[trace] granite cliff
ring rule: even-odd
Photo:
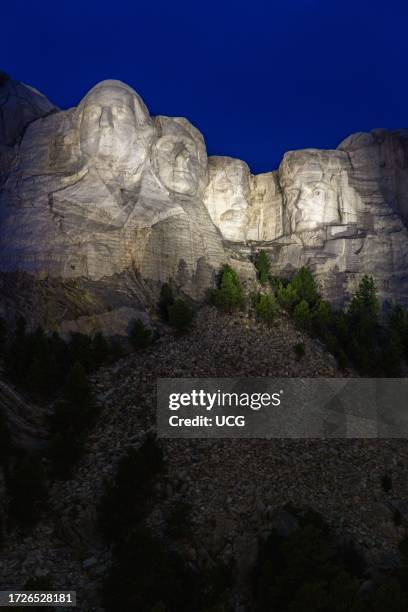
[[[227,157],[207,157],[204,138],[185,118],[151,117],[140,96],[132,88],[118,81],[105,81],[93,87],[76,108],[60,111],[34,89],[3,77],[0,88],[0,239],[1,305],[4,315],[29,309],[39,322],[51,326],[97,315],[115,319],[115,311],[130,317],[154,303],[160,284],[172,278],[180,293],[200,301],[215,281],[218,268],[228,260],[246,280],[254,279],[253,256],[261,247],[269,253],[273,274],[289,276],[302,265],[309,266],[318,279],[323,295],[339,306],[345,301],[364,273],[374,275],[381,298],[407,303],[408,223],[408,131],[389,132],[385,130],[354,134],[341,143],[336,150],[305,149],[286,153],[278,170],[253,176],[245,162]]]

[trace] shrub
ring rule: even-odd
[[[297,361],[298,361],[304,357],[305,353],[305,347],[303,343],[297,343],[297,344],[293,346],[294,351]]]
[[[260,319],[269,325],[271,325],[276,318],[279,311],[279,307],[276,299],[274,295],[269,293],[260,295],[258,302],[255,307],[257,315]]]
[[[121,358],[124,354],[124,350],[121,341],[117,339],[114,339],[110,341],[110,343],[109,348],[111,357],[113,361],[115,361]]]
[[[110,353],[110,348],[108,343],[106,339],[101,332],[97,332],[93,337],[91,341],[91,355],[94,366],[98,368],[108,361]]]
[[[184,332],[188,330],[191,326],[193,319],[193,311],[190,307],[185,301],[181,299],[177,299],[171,307],[170,305],[168,309],[169,317],[169,321],[170,325],[180,332]]]
[[[26,331],[26,320],[22,317],[18,317],[16,324],[14,333],[8,346],[5,353],[5,371],[7,376],[15,383],[24,385],[29,365],[29,340]]]
[[[10,500],[9,509],[9,515],[19,522],[31,527],[38,520],[46,498],[47,491],[45,473],[41,460],[36,454],[28,454],[17,458],[11,469],[7,471],[6,481],[6,485]]]
[[[358,596],[360,584],[361,568],[354,557],[350,563],[344,550],[337,546],[330,531],[318,515],[307,513],[302,517],[298,517],[300,525],[285,538],[274,530],[260,550],[254,574],[254,609],[258,612],[266,610],[287,610],[291,612],[327,612],[362,612],[363,608]]]
[[[265,285],[269,280],[270,265],[267,253],[263,250],[261,250],[258,255],[256,261],[255,266],[257,270],[259,280],[262,285]]]
[[[149,529],[140,526],[129,532],[118,547],[116,559],[104,584],[103,595],[103,604],[107,612],[134,612],[150,612],[154,610],[167,610],[176,612],[186,612],[210,610],[212,605],[221,598],[229,583],[229,575],[222,566],[211,569],[202,567],[198,569],[189,564],[176,552],[170,550],[163,543],[153,536]]]
[[[389,578],[380,583],[368,600],[369,612],[384,612],[385,609],[388,612],[405,612],[408,608],[408,599],[405,590],[405,585],[401,585],[395,578]]]
[[[163,459],[162,452],[154,437],[148,436],[139,449],[129,449],[119,462],[114,482],[106,485],[105,490],[98,508],[98,519],[101,530],[108,542],[115,542],[120,540],[128,531],[130,527],[135,525],[145,517],[152,502],[155,477],[163,468]]]
[[[381,348],[381,359],[382,371],[386,376],[393,377],[397,377],[401,375],[401,363],[403,356],[403,346],[401,337],[392,329],[385,330],[385,332]]]
[[[83,434],[75,432],[71,428],[67,428],[65,433],[59,432],[54,433],[50,438],[48,449],[48,457],[51,463],[51,475],[56,478],[64,480],[70,477],[73,468],[80,458],[83,446]]]
[[[298,302],[299,301],[297,293],[293,286],[290,283],[286,286],[281,285],[277,290],[277,297],[278,301],[282,307],[289,311],[291,311]]]
[[[303,266],[295,275],[291,282],[291,284],[298,296],[299,301],[304,300],[311,307],[315,305],[320,298],[317,286],[314,278],[310,270]]]
[[[397,337],[401,345],[405,358],[408,358],[408,311],[398,305],[391,304],[388,323],[388,327],[389,333]]]
[[[373,328],[378,324],[379,304],[377,296],[377,292],[373,278],[365,275],[360,282],[356,293],[353,297],[349,305],[348,312],[349,316],[354,319],[371,325]]]
[[[80,363],[75,363],[67,378],[64,389],[64,399],[55,402],[53,413],[50,418],[51,430],[51,437],[49,445],[49,457],[51,461],[53,475],[59,478],[67,478],[80,456],[87,431],[95,415],[94,399],[90,382],[84,368]]]
[[[346,313],[347,333],[347,337],[344,341],[345,350],[353,363],[360,373],[367,373],[376,374],[379,368],[378,349],[378,341],[380,328],[378,319],[379,311],[379,304],[376,293],[377,293],[373,278],[364,275],[357,290],[350,303]]]
[[[245,303],[243,288],[238,275],[227,263],[223,267],[220,273],[218,287],[214,293],[214,302],[217,308],[226,312],[232,312],[235,310],[243,308]]]
[[[64,391],[65,398],[74,405],[76,405],[84,409],[84,411],[88,411],[93,404],[93,396],[91,384],[84,367],[81,363],[77,362],[72,367],[66,380]]]
[[[293,315],[295,320],[298,325],[304,328],[309,327],[311,320],[311,314],[307,300],[303,300],[297,304],[293,311]]]
[[[169,283],[164,283],[161,288],[159,301],[158,306],[159,313],[161,317],[164,321],[168,322],[169,318],[169,314],[168,309],[173,305],[175,300],[172,288]]]
[[[95,364],[93,359],[92,342],[91,338],[84,334],[77,332],[71,333],[69,345],[70,362],[71,364],[80,363],[88,374],[92,372],[95,368]]]
[[[151,344],[152,340],[152,331],[144,325],[144,324],[140,318],[132,322],[129,339],[134,349],[138,350],[146,348]]]
[[[333,316],[332,309],[330,303],[324,300],[319,300],[313,309],[311,314],[313,329],[316,334],[323,339],[332,325],[333,321]]]

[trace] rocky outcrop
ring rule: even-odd
[[[18,145],[28,125],[35,120],[59,110],[45,96],[35,89],[27,85],[11,79],[4,73],[0,71],[0,185],[7,175],[12,165],[16,160],[18,156]]]
[[[2,73],[0,76],[0,144],[6,146],[12,146],[20,140],[27,126],[36,119],[57,111],[59,109],[54,105],[41,93],[32,87],[11,79]]]
[[[279,170],[280,180],[284,196],[284,235],[272,249],[272,257],[277,270],[290,272],[302,265],[307,265],[314,271],[320,282],[323,292],[331,301],[340,305],[355,288],[362,275],[369,274],[374,276],[382,299],[395,299],[402,304],[407,302],[408,288],[405,270],[408,264],[407,231],[402,217],[398,214],[397,209],[404,206],[403,199],[395,187],[390,185],[387,194],[380,167],[380,144],[370,151],[365,144],[359,152],[349,152],[344,142],[337,151],[306,150],[286,154]],[[400,137],[396,134],[388,134],[388,139],[397,143]],[[365,141],[373,141],[373,136],[366,135]],[[392,162],[393,167],[398,165],[397,157]]]
[[[24,398],[4,380],[0,379],[0,413],[5,416],[7,422],[10,430],[11,442],[14,448],[21,451],[37,451],[45,448],[49,434],[47,426],[47,418],[49,415],[47,408],[31,404],[28,400]],[[0,375],[3,376],[2,371]]]
[[[227,157],[207,157],[203,136],[185,118],[152,117],[137,92],[119,81],[105,81],[95,86],[75,108],[59,112],[41,95],[11,81],[0,88],[3,127],[0,131],[0,141],[13,155],[1,159],[2,184],[0,194],[0,270],[4,275],[23,271],[36,279],[58,279],[62,284],[76,280],[93,294],[95,283],[104,288],[105,311],[125,306],[130,293],[138,293],[137,309],[154,300],[160,284],[171,278],[180,292],[198,301],[213,284],[220,265],[230,260],[250,278],[253,254],[262,247],[269,253],[273,274],[291,276],[299,266],[308,265],[316,275],[324,295],[335,304],[341,305],[365,273],[374,275],[382,298],[393,298],[402,303],[407,302],[408,288],[405,271],[408,263],[408,144],[407,132],[378,131],[350,136],[335,150],[305,150],[286,153],[278,170],[253,176],[245,162]],[[9,125],[6,111],[12,100],[22,100],[15,118]],[[126,278],[125,300],[118,304],[118,286]],[[10,89],[15,97],[4,97]],[[137,279],[133,290],[130,279]],[[115,298],[109,298],[112,287]]]
[[[183,292],[194,298],[200,298],[213,281],[216,271],[225,259],[222,237],[210,218],[201,196],[207,183],[207,158],[202,135],[186,119],[159,117],[153,121],[139,96],[129,87],[117,81],[106,81],[93,88],[76,108],[49,115],[29,125],[19,148],[18,162],[11,170],[0,194],[0,221],[1,225],[0,266],[3,272],[23,270],[40,278],[52,277],[65,279],[80,278],[111,283],[113,277],[132,269],[149,283],[161,283],[172,277]]]

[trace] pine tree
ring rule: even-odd
[[[93,402],[92,388],[86,372],[82,364],[78,362],[76,362],[71,369],[65,384],[65,396],[67,400],[75,406],[82,407],[86,409],[90,408]]]
[[[278,303],[274,295],[269,293],[260,295],[258,303],[256,305],[256,312],[258,317],[270,326],[276,318],[279,311]]]
[[[359,286],[349,305],[348,312],[349,316],[355,320],[374,329],[378,325],[379,303],[377,296],[377,290],[373,278],[365,275],[360,282]]]
[[[131,328],[129,339],[134,349],[138,350],[146,348],[152,341],[152,331],[144,325],[141,319],[136,319],[138,320],[133,321]]]
[[[269,280],[270,266],[269,260],[266,251],[262,250],[258,254],[255,265],[258,272],[258,277],[261,284],[263,285],[267,284]]]
[[[183,300],[177,299],[172,306],[168,307],[169,321],[170,325],[179,331],[184,332],[188,330],[191,326],[193,319],[194,314],[193,311],[187,303]]]
[[[308,303],[306,300],[302,300],[294,309],[293,314],[295,321],[302,327],[306,328],[309,326],[311,319],[311,315]]]
[[[94,363],[97,368],[103,365],[107,361],[109,354],[109,346],[107,341],[100,330],[93,336],[91,344],[91,349],[92,359]]]
[[[167,321],[169,320],[169,315],[168,311],[169,307],[173,305],[175,300],[172,288],[169,283],[164,283],[161,288],[159,301],[158,304],[159,313],[162,320]]]
[[[291,282],[291,286],[296,291],[299,301],[305,300],[309,306],[312,307],[317,303],[320,298],[316,282],[312,274],[308,268],[302,267],[295,275]]]
[[[347,352],[357,369],[363,373],[374,373],[378,369],[379,361],[377,358],[377,339],[379,327],[379,302],[377,296],[377,292],[373,278],[365,275],[361,281],[357,291],[350,303],[347,311],[348,337],[346,341]]]
[[[218,308],[227,312],[231,312],[235,310],[243,308],[245,302],[243,288],[237,273],[227,264],[221,270],[219,281],[219,287],[214,293],[214,303]]]
[[[35,523],[38,518],[42,506],[46,498],[46,482],[45,471],[41,459],[33,453],[18,458],[13,467],[7,475],[6,481],[6,485],[10,500],[10,514],[13,518],[22,523],[31,524]]]

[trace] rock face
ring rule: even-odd
[[[211,283],[211,278],[225,257],[221,236],[213,224],[202,201],[202,193],[207,182],[207,158],[202,135],[186,119],[158,117],[153,121],[139,96],[129,87],[117,81],[106,81],[94,87],[76,108],[52,114],[29,125],[20,146],[17,164],[11,169],[0,196],[1,241],[0,252],[0,266],[3,271],[23,270],[44,277],[107,279],[134,266],[141,276],[151,281],[166,281],[171,277],[177,279],[182,290],[197,298]]]
[[[282,195],[279,184],[277,173],[273,172],[256,175],[251,175],[246,163],[237,159],[213,156],[209,158],[209,179],[204,197],[204,201],[214,223],[220,230],[225,240],[235,242],[258,241],[269,241],[274,239],[282,233]]]
[[[45,96],[35,89],[27,85],[20,83],[9,78],[5,74],[0,74],[0,144],[7,146],[13,146],[21,137],[25,129],[30,123],[36,119],[47,115],[58,110]]]
[[[323,294],[334,303],[341,305],[363,274],[374,274],[381,296],[405,303],[408,298],[407,270],[408,256],[408,132],[388,132],[384,130],[350,136],[335,151],[308,150],[287,153],[277,171],[252,176],[246,162],[226,157],[208,157],[201,133],[184,118],[152,117],[136,91],[119,81],[105,81],[95,86],[75,108],[60,111],[34,90],[10,80],[0,86],[0,272],[6,274],[25,273],[36,279],[58,279],[62,284],[77,280],[85,289],[104,293],[103,308],[142,307],[154,300],[160,284],[171,278],[180,292],[199,300],[214,283],[218,268],[228,260],[250,278],[251,256],[262,247],[269,252],[273,273],[291,276],[300,265],[308,265],[318,278]],[[117,296],[139,296],[131,305]]]
[[[269,248],[275,272],[289,275],[301,265],[306,265],[316,274],[324,294],[333,303],[341,305],[352,292],[363,275],[370,274],[374,276],[382,299],[395,299],[400,303],[407,304],[408,288],[406,272],[408,261],[407,232],[402,211],[407,210],[406,197],[402,187],[408,176],[408,157],[400,155],[407,141],[402,133],[379,132],[384,136],[379,139],[377,131],[371,134],[351,136],[334,151],[309,150],[286,153],[279,169],[279,179],[283,194],[283,235]],[[382,168],[383,140],[387,140],[388,165],[393,169],[389,181]]]
[[[0,186],[5,178],[13,163],[16,159],[18,154],[18,145],[28,125],[35,120],[54,112],[58,111],[58,108],[48,101],[47,98],[35,89],[22,83],[12,80],[4,73],[0,72]]]

